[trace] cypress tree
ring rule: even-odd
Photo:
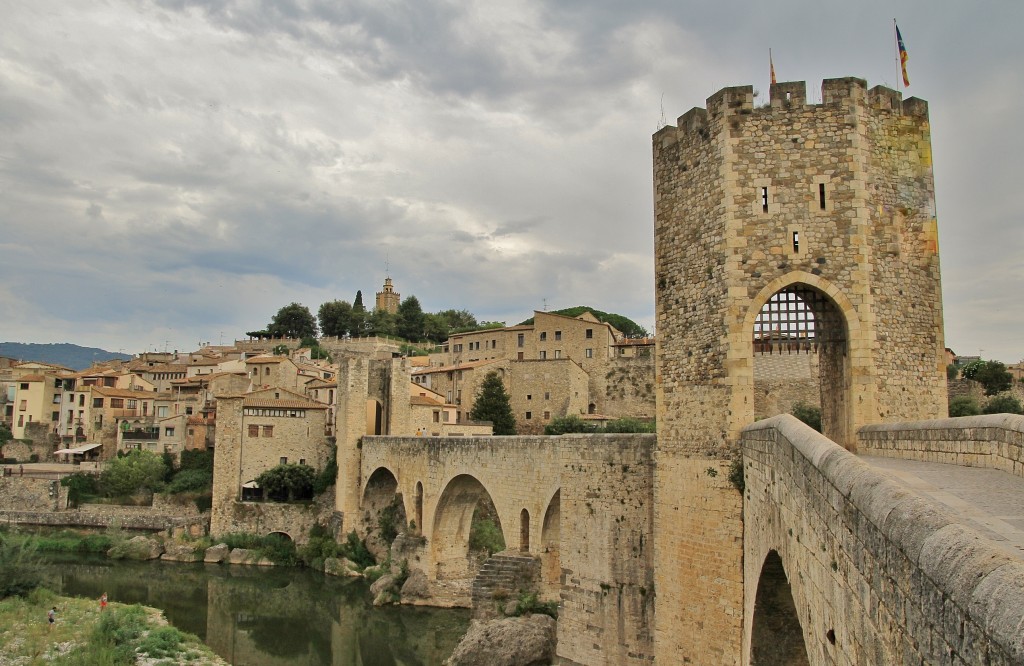
[[[516,434],[514,418],[509,399],[500,377],[496,371],[491,371],[485,377],[479,394],[476,398],[470,413],[470,418],[475,421],[491,421],[494,435],[512,435]]]

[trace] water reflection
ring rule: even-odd
[[[403,607],[373,608],[364,582],[330,578],[308,570],[152,562],[77,561],[43,565],[47,585],[64,595],[97,598],[105,591],[112,601],[143,604],[161,608],[174,626],[200,636],[211,648],[233,664],[253,666],[319,665],[406,666],[438,664],[449,656],[470,622],[467,611]]]

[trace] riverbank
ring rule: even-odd
[[[111,604],[102,611],[97,600],[65,597],[41,588],[24,597],[10,597],[0,602],[0,666],[51,664],[70,666],[137,664],[192,664],[198,666],[223,666],[227,664],[197,637],[170,626],[160,610],[136,605]],[[48,610],[57,607],[52,628],[48,620]]]

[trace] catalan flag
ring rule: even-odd
[[[772,85],[776,84],[776,76],[773,63],[772,55],[770,49],[769,54],[770,58],[770,82]]]
[[[909,56],[897,24],[896,26],[896,32],[897,44],[899,55],[903,82],[905,87],[910,84],[907,72],[907,64]]]

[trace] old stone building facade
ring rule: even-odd
[[[414,369],[413,380],[445,395],[460,408],[457,416],[461,420],[467,418],[484,375],[493,369],[500,373],[511,400],[518,431],[524,434],[538,434],[551,419],[572,415],[585,416],[653,418],[655,401],[653,342],[627,340],[613,326],[601,322],[589,312],[573,317],[535,310],[533,323],[457,334],[450,337],[443,352],[431,355],[430,366]],[[536,397],[546,395],[541,404]]]
[[[755,352],[800,346],[816,352],[825,434],[853,448],[855,428],[871,422],[941,417],[947,412],[941,299],[927,104],[854,78],[825,80],[820,105],[808,105],[804,82],[773,84],[768,106],[755,108],[751,86],[723,89],[653,137],[655,200],[658,402],[658,445],[654,497],[656,616],[656,655],[659,663],[738,663],[743,602],[741,497],[718,482],[736,453],[739,429],[755,420]]]
[[[246,506],[247,493],[259,494],[254,481],[260,474],[280,464],[301,463],[320,471],[326,464],[334,446],[326,433],[326,406],[309,400],[302,395],[278,387],[236,396],[222,396],[218,401],[212,508],[210,530],[214,535],[240,530],[258,531],[264,512],[259,506]]]

